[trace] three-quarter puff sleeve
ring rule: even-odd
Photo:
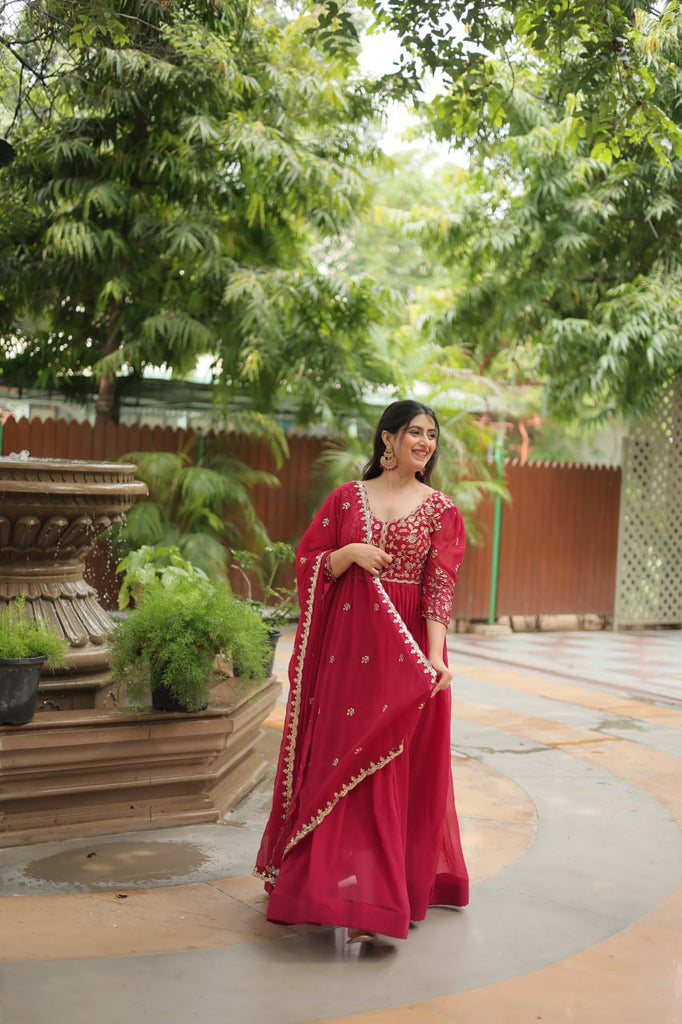
[[[457,574],[462,562],[465,548],[465,529],[461,515],[454,504],[450,503],[442,507],[437,507],[431,517],[431,546],[424,567],[422,601],[422,613],[425,618],[438,621],[448,626],[450,620]]]

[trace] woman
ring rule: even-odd
[[[450,767],[450,682],[445,643],[455,581],[464,550],[464,526],[453,501],[428,485],[438,456],[439,427],[434,411],[416,401],[393,402],[383,413],[376,430],[373,453],[361,480],[343,484],[325,500],[297,550],[297,573],[301,615],[289,670],[290,692],[274,790],[273,809],[261,843],[255,873],[264,879],[270,896],[267,918],[280,923],[314,923],[348,927],[350,941],[370,941],[379,933],[404,939],[411,921],[423,919],[429,905],[464,906],[468,901],[468,878],[461,849]]]

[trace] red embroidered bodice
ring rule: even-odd
[[[393,555],[393,562],[380,576],[381,582],[423,585],[422,609],[425,617],[449,624],[457,573],[461,564],[464,541],[464,528],[459,511],[449,497],[435,490],[412,513],[389,522],[381,521],[371,512],[364,487],[361,485],[371,528],[371,542]]]

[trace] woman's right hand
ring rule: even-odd
[[[378,577],[383,570],[387,568],[393,560],[393,556],[381,548],[371,544],[359,543],[353,546],[357,549],[354,556],[354,560],[356,564],[367,571],[373,576]]]
[[[329,557],[329,567],[336,578],[340,577],[351,565],[356,564],[376,578],[392,561],[394,557],[375,545],[357,542],[349,544],[332,552]]]

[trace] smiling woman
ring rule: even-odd
[[[450,672],[444,648],[456,577],[465,548],[462,516],[450,498],[428,486],[438,455],[439,426],[434,411],[411,400],[392,403],[384,412],[376,429],[372,456],[360,481],[347,482],[328,496],[302,540],[297,553],[298,591],[302,611],[289,670],[290,693],[270,816],[255,867],[271,895],[267,917],[275,922],[327,924],[348,927],[348,941],[375,941],[377,932],[404,939],[411,920],[422,920],[429,905],[464,906],[468,901],[468,877],[461,850],[450,766]]]

